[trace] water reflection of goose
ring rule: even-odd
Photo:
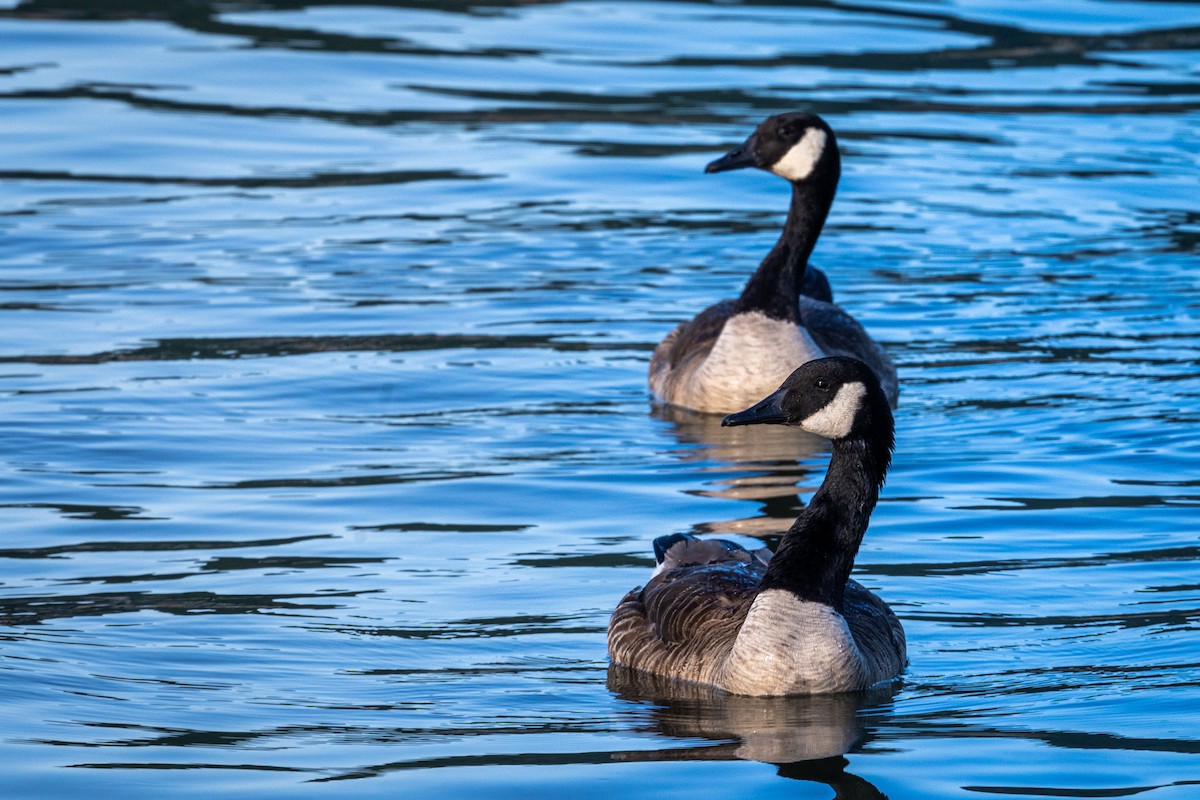
[[[648,723],[658,735],[690,740],[702,739],[718,743],[698,747],[617,754],[620,760],[640,760],[662,758],[684,758],[698,760],[746,760],[777,764],[780,776],[829,784],[839,798],[884,798],[872,784],[843,770],[847,763],[842,756],[863,746],[869,735],[858,712],[890,703],[897,686],[885,684],[867,691],[771,698],[732,695],[700,686],[673,683],[645,673],[615,665],[609,668],[607,686],[622,700],[633,703],[649,703]]]
[[[672,454],[681,461],[700,463],[705,482],[688,492],[693,495],[759,503],[757,513],[746,518],[700,523],[691,532],[699,534],[731,534],[753,536],[773,543],[791,524],[804,505],[798,489],[806,483],[810,468],[803,462],[827,450],[828,442],[798,428],[768,428],[761,426],[722,427],[720,417],[692,412],[669,405],[655,404],[650,414],[669,424],[671,432],[680,445]],[[816,486],[804,488],[805,494]]]
[[[785,178],[793,185],[792,198],[783,233],[735,300],[722,300],[671,331],[655,350],[650,361],[649,381],[652,392],[664,402],[704,412],[727,413],[746,407],[776,388],[794,368],[809,360],[834,355],[852,356],[870,365],[893,406],[899,394],[895,370],[887,356],[854,318],[832,302],[824,276],[806,265],[830,210],[840,175],[840,156],[833,131],[819,116],[789,112],[766,119],[744,143],[709,165],[705,171],[716,172],[754,166]]]
[[[668,678],[717,687],[736,694],[779,695],[859,690],[898,675],[906,662],[905,636],[899,622],[886,603],[848,577],[890,462],[894,423],[886,397],[869,367],[851,358],[825,358],[802,365],[775,392],[748,410],[726,417],[725,425],[768,423],[795,425],[833,440],[833,453],[824,481],[798,519],[785,534],[769,564],[735,553],[727,559],[712,561],[713,548],[689,548],[686,541],[662,548],[659,567],[644,588],[634,589],[621,600],[611,617],[608,639],[612,662]],[[686,552],[704,550],[704,564],[687,560]]]

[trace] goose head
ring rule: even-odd
[[[810,361],[797,368],[776,391],[748,409],[726,416],[722,422],[723,427],[753,424],[780,424],[798,427],[834,441],[863,440],[887,452],[891,450],[894,425],[890,407],[877,379],[867,366],[856,359],[844,357],[830,357]]]
[[[745,142],[706,166],[706,174],[751,167],[771,172],[795,184],[802,184],[821,177],[832,178],[835,185],[840,173],[840,159],[835,135],[827,123],[818,116],[799,112],[790,112],[766,118]]]

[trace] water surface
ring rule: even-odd
[[[5,796],[349,796],[960,797],[1193,797],[1200,793],[1200,446],[1199,206],[1200,4],[1171,2],[937,3],[241,3],[7,0],[0,5],[0,314],[6,334],[0,349],[0,700],[9,713],[0,753]],[[711,419],[654,407],[644,386],[649,350],[673,325],[739,288],[782,226],[788,188],[764,173],[704,176],[701,169],[770,113],[818,111],[838,130],[845,168],[839,196],[815,255],[841,301],[889,350],[901,370],[897,455],[855,572],[894,607],[907,629],[911,664],[900,683],[860,697],[771,700],[659,695],[609,676],[603,632],[613,604],[649,574],[653,537],[679,531],[771,540],[821,480],[828,445],[799,433],[718,428]]]

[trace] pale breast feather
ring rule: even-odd
[[[772,695],[844,691],[865,687],[869,681],[861,653],[843,616],[826,604],[805,600],[786,590],[768,589],[758,594],[748,614],[727,662],[723,687],[734,693],[756,695]]]
[[[730,318],[706,359],[691,376],[686,388],[689,405],[700,410],[713,411],[736,411],[756,403],[779,386],[798,365],[825,356],[806,329],[793,323],[773,319],[759,312],[747,312]]]

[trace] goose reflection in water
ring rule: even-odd
[[[680,739],[704,739],[714,744],[654,751],[636,751],[613,754],[614,759],[626,761],[702,760],[707,761],[744,760],[775,764],[779,776],[829,785],[841,800],[874,800],[887,797],[868,781],[847,771],[845,755],[861,749],[871,738],[862,712],[879,713],[889,705],[900,687],[899,681],[860,692],[774,697],[737,696],[697,685],[674,682],[616,665],[609,665],[607,687],[623,701],[647,706],[646,729],[657,736]]]
[[[804,464],[809,459],[828,452],[829,442],[802,430],[777,426],[721,427],[721,416],[697,413],[667,405],[655,404],[650,412],[653,417],[668,423],[672,433],[682,446],[673,453],[683,462],[710,462],[702,470],[713,475],[701,489],[689,490],[691,494],[722,499],[755,501],[760,504],[759,513],[747,518],[700,523],[692,527],[691,534],[738,534],[758,538],[773,549],[782,533],[788,529],[804,505],[799,489],[810,492],[816,489],[817,481],[808,486],[812,470]]]

